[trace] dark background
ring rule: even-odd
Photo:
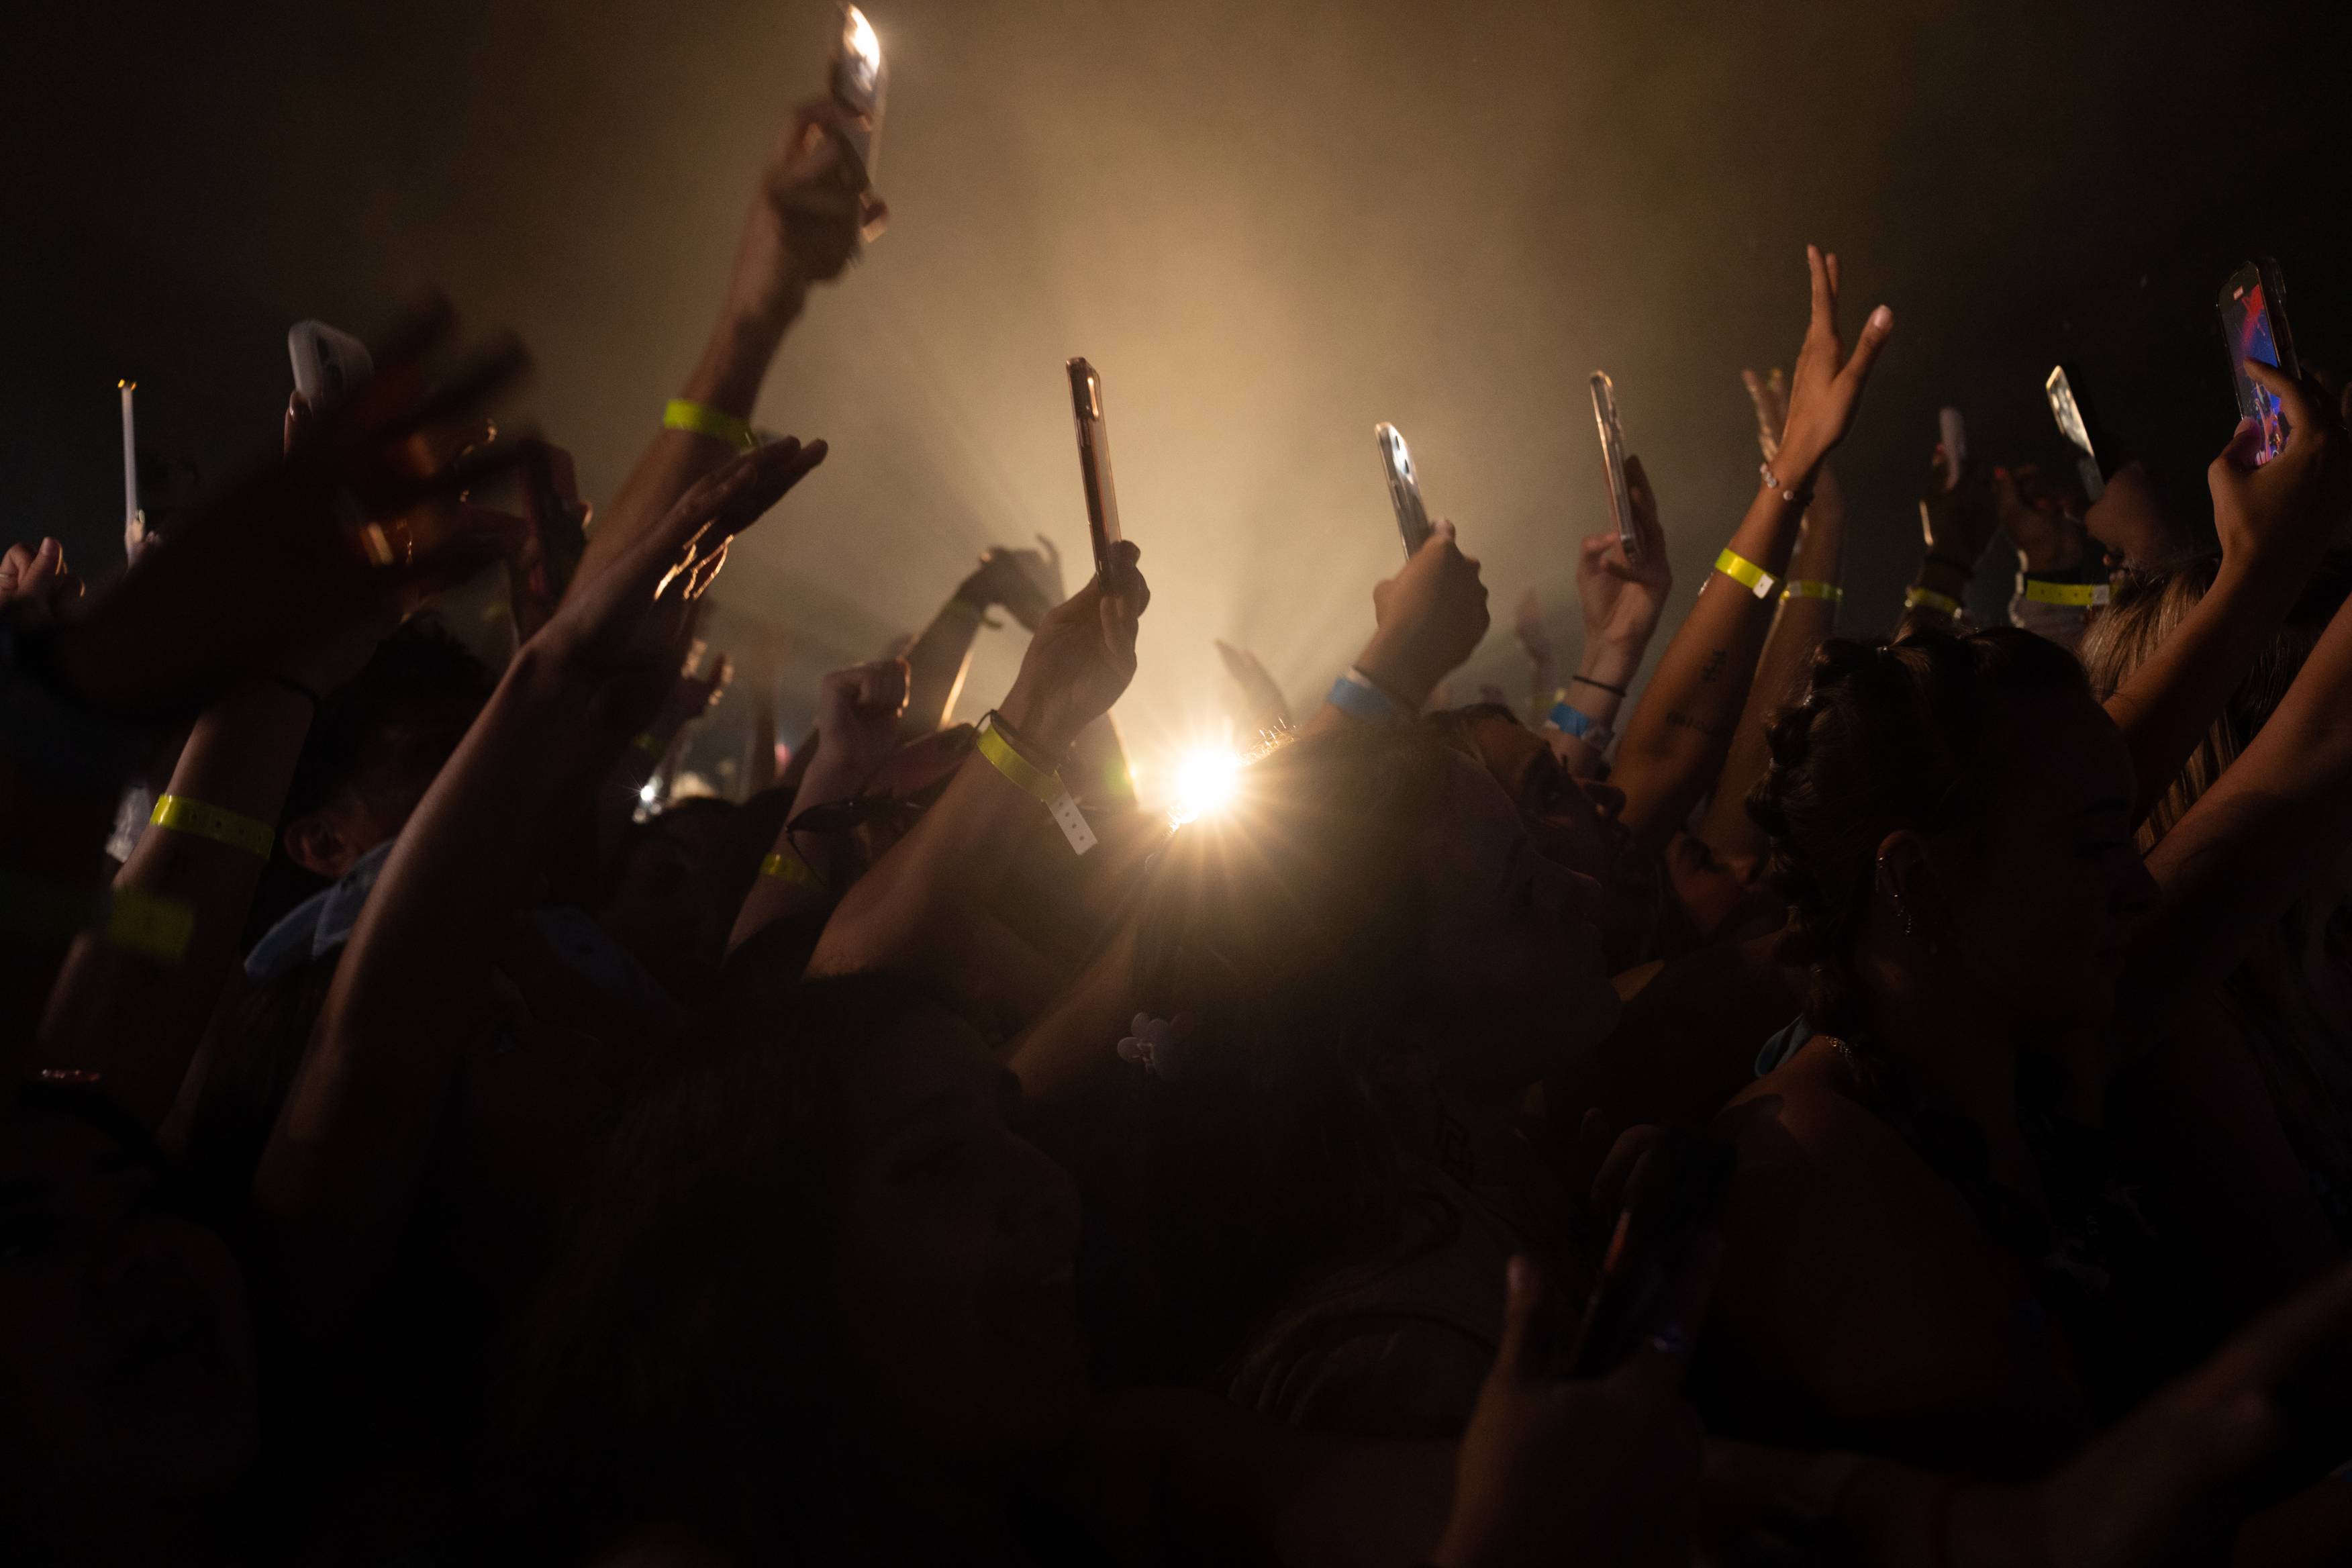
[[[982,545],[1045,532],[1079,562],[1085,535],[1060,360],[1083,352],[1106,376],[1124,514],[1156,587],[1140,678],[1120,713],[1147,763],[1218,710],[1214,636],[1253,646],[1298,701],[1312,697],[1370,628],[1369,585],[1396,556],[1370,431],[1393,418],[1412,439],[1430,500],[1486,563],[1498,628],[1457,687],[1519,679],[1507,632],[1513,603],[1534,585],[1573,658],[1572,542],[1604,513],[1584,378],[1603,366],[1661,495],[1685,604],[1754,486],[1752,426],[1738,371],[1789,362],[1803,329],[1807,239],[1843,253],[1849,329],[1884,300],[1897,328],[1838,467],[1853,498],[1845,625],[1883,626],[1916,558],[1913,500],[1943,403],[1958,405],[1986,460],[2063,462],[2040,390],[2054,359],[2084,364],[2119,432],[2148,454],[2171,503],[2203,521],[2202,468],[2234,419],[2210,303],[2221,278],[2252,251],[2281,258],[2305,359],[2352,364],[2342,130],[2352,6],[1905,3],[1074,4],[875,0],[893,79],[877,180],[897,214],[891,230],[788,342],[761,422],[834,442],[834,458],[740,550],[721,589],[720,642],[777,647],[791,688],[921,623]],[[271,444],[289,384],[284,330],[311,315],[367,333],[432,284],[450,293],[472,327],[513,326],[535,351],[538,376],[503,412],[573,447],[592,499],[613,493],[707,331],[754,174],[792,104],[819,88],[835,13],[822,2],[267,4],[12,7],[0,26],[7,190],[0,221],[0,502],[10,539],[58,533],[86,572],[120,563],[117,377],[134,377],[154,475],[181,486]],[[1019,645],[987,638],[964,710],[1001,690]]]

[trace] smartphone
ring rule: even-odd
[[[2045,380],[2045,392],[2054,421],[2063,437],[2077,451],[2077,472],[2087,500],[2097,501],[2103,494],[2105,481],[2128,458],[2100,421],[2080,370],[2063,364],[2053,367]]]
[[[314,412],[322,412],[343,399],[373,377],[373,358],[361,340],[315,320],[299,321],[289,330],[288,341],[295,386]]]
[[[1939,410],[1939,440],[1943,450],[1946,467],[1946,489],[1949,491],[1957,488],[1967,455],[1965,424],[1961,412],[1955,407],[1946,406]]]
[[[1380,448],[1383,473],[1408,560],[1415,554],[1433,532],[1424,507],[1409,448],[1400,431],[1391,424],[1383,422],[1376,426],[1376,439]]]
[[[887,69],[878,38],[864,14],[854,5],[842,5],[842,25],[835,43],[828,72],[829,91],[835,103],[860,120],[844,132],[870,182],[873,176],[887,88]]]
[[[1639,564],[1642,558],[1639,535],[1634,523],[1626,476],[1622,426],[1613,396],[1613,384],[1605,373],[1596,370],[1591,376],[1591,397],[1603,458],[1612,518],[1622,552],[1629,564]]]
[[[542,440],[522,442],[522,497],[525,520],[539,548],[530,586],[533,594],[549,605],[562,600],[587,546],[584,528],[588,509],[567,498],[577,494],[571,454]]]
[[[2300,374],[2284,310],[2285,289],[2276,262],[2258,257],[2231,274],[2222,286],[2218,302],[2240,412],[2259,424],[2262,439],[2256,462],[2264,463],[2283,450],[2289,434],[2281,403],[2246,373],[2245,364],[2251,359],[2277,369],[2291,381]]]
[[[1115,496],[1100,378],[1085,358],[1079,357],[1066,361],[1097,581],[1108,584],[1113,548],[1122,538]]]
[[[1694,1128],[1668,1128],[1633,1173],[1598,1279],[1561,1366],[1570,1378],[1600,1378],[1617,1369],[1659,1324],[1675,1283],[1701,1236],[1716,1226],[1729,1189],[1737,1157],[1729,1143]]]

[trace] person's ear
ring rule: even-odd
[[[1874,866],[1874,895],[1886,901],[1895,924],[1906,937],[1932,953],[1939,951],[1949,931],[1949,905],[1930,849],[1925,838],[1914,830],[1901,829],[1888,835],[1879,845]]]
[[[363,853],[330,810],[311,812],[289,823],[282,837],[288,857],[307,870],[329,880],[339,880]]]

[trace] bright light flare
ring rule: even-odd
[[[878,68],[880,55],[879,38],[862,12],[856,5],[846,5],[845,40],[848,50],[868,79]]]
[[[1201,747],[1189,751],[1179,758],[1173,771],[1173,789],[1170,815],[1172,822],[1180,826],[1219,812],[1230,805],[1236,795],[1244,759],[1226,747]]]

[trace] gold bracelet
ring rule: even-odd
[[[270,856],[276,836],[274,826],[260,820],[176,795],[165,794],[158,797],[151,816],[151,825],[212,840],[267,860]]]

